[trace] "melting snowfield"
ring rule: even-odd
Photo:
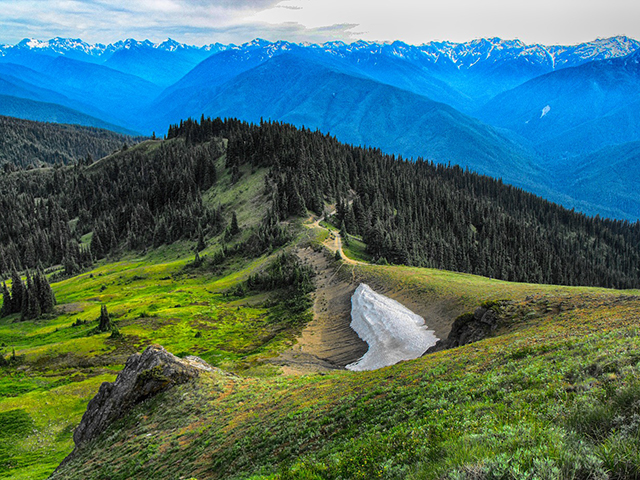
[[[400,361],[418,358],[430,347],[434,345],[438,340],[433,331],[427,329],[424,319],[411,311],[398,302],[375,292],[367,284],[360,284],[352,296],[351,327],[369,346],[367,353],[357,361],[346,366],[347,369],[355,371],[372,370],[395,364]]]

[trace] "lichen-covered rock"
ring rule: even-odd
[[[424,354],[428,354],[461,346],[476,342],[488,337],[498,326],[500,320],[495,308],[478,307],[473,314],[469,313],[459,316],[454,322],[447,339],[438,341],[435,345],[427,350]]]
[[[174,385],[184,383],[199,376],[204,371],[212,372],[216,369],[197,357],[188,357],[182,360],[168,352],[162,347],[158,345],[151,345],[141,354],[135,354],[129,357],[124,368],[113,383],[103,383],[97,394],[89,403],[87,409],[73,436],[76,448],[83,446],[99,435],[114,421],[135,405]]]

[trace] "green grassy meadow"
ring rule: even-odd
[[[129,356],[154,343],[162,344],[168,351],[178,356],[197,355],[214,365],[245,375],[274,375],[276,369],[261,362],[291,344],[298,327],[278,324],[268,313],[275,306],[270,292],[236,292],[249,275],[261,270],[270,259],[266,255],[253,259],[233,254],[213,266],[209,260],[217,254],[224,243],[232,246],[245,240],[259,223],[268,208],[262,196],[265,171],[242,170],[243,181],[233,184],[221,157],[218,161],[221,176],[204,200],[212,205],[222,205],[227,212],[236,212],[242,229],[236,237],[226,241],[223,233],[207,241],[208,247],[199,254],[204,261],[201,267],[192,267],[194,246],[193,242],[180,242],[153,250],[143,255],[124,252],[119,259],[104,259],[94,269],[51,285],[57,300],[56,314],[21,323],[19,313],[0,319],[0,352],[10,363],[0,371],[0,433],[12,439],[0,445],[0,478],[31,479],[47,478],[73,448],[72,433],[102,382],[113,381]],[[101,306],[105,304],[120,336],[95,332]],[[135,147],[146,151],[158,147],[158,142],[146,142]],[[82,239],[88,245],[91,239],[89,234]]]

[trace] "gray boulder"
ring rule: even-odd
[[[168,352],[162,347],[158,345],[151,345],[141,354],[135,354],[129,357],[124,368],[113,383],[104,382],[95,397],[89,402],[87,409],[73,436],[76,448],[80,448],[98,436],[113,422],[134,406],[147,399],[175,385],[184,383],[196,378],[203,372],[211,372],[219,370],[210,366],[198,357],[188,357],[181,359]]]

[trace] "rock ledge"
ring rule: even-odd
[[[76,449],[81,447],[95,438],[100,434],[115,420],[121,417],[135,405],[175,385],[185,383],[197,377],[203,372],[221,371],[209,365],[200,358],[192,356],[181,359],[168,352],[162,347],[158,345],[151,345],[141,354],[131,355],[127,360],[125,367],[118,375],[114,383],[103,383],[95,397],[89,402],[87,409],[73,436]]]

